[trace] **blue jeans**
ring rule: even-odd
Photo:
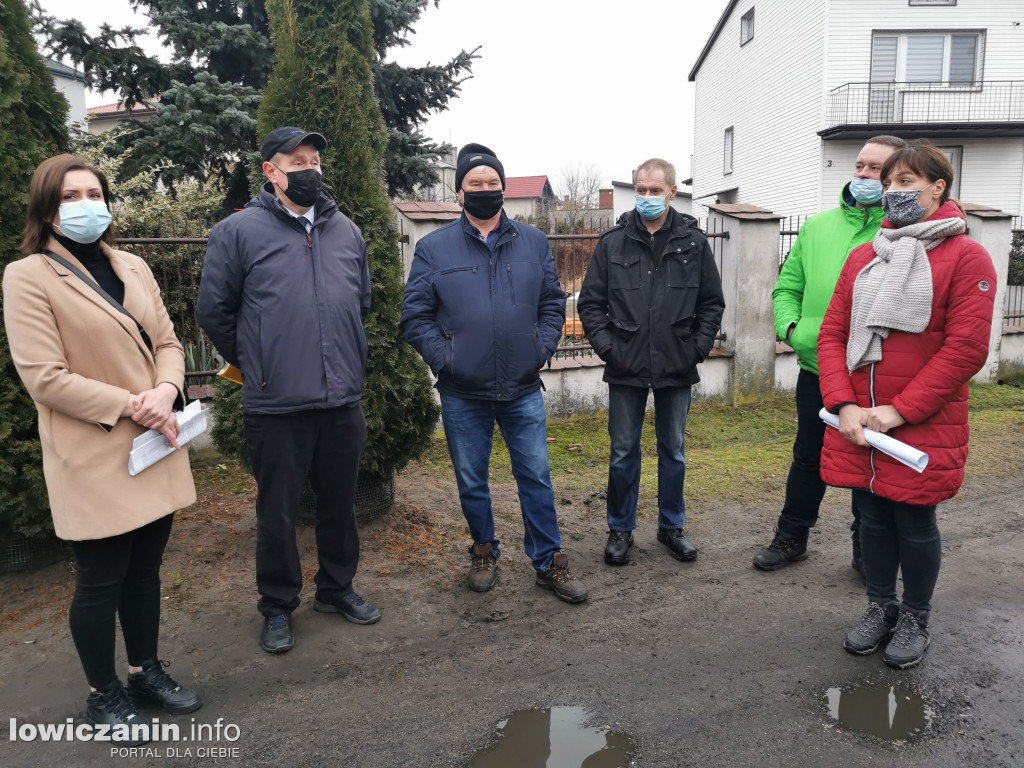
[[[512,469],[517,485],[525,528],[524,539],[525,550],[538,573],[550,569],[553,555],[562,549],[548,461],[546,434],[546,412],[540,390],[510,402],[465,399],[447,395],[441,395],[442,418],[450,456],[454,467],[462,509],[475,544],[491,543],[495,557],[500,556],[488,483],[489,465],[495,421],[500,429],[510,455]]]
[[[881,603],[897,600],[897,573],[902,570],[903,586],[903,605],[915,610],[929,611],[940,568],[942,551],[941,538],[936,519],[936,507],[932,505],[916,505],[889,500],[864,490],[853,490],[853,497],[861,515],[860,533],[864,573],[868,598]]]
[[[607,493],[607,514],[609,530],[630,531],[636,529],[636,513],[641,472],[641,453],[640,444],[648,394],[648,388],[609,384],[609,432],[611,444]],[[655,428],[658,458],[658,480],[659,528],[671,529],[682,528],[685,522],[685,505],[683,494],[686,464],[684,442],[685,427],[691,400],[691,387],[654,388],[655,412]]]

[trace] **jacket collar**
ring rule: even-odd
[[[511,219],[508,218],[503,208],[499,215],[499,222],[495,230],[498,232],[498,243],[499,245],[507,241],[515,231],[515,227]],[[475,240],[482,242],[478,229],[468,220],[465,211],[463,211],[460,219],[463,231]]]
[[[688,236],[696,222],[695,218],[669,207],[669,216],[663,228],[667,226],[670,238]],[[641,224],[639,215],[634,208],[622,214],[617,222],[629,236],[635,239],[643,239],[649,237],[646,227]]]
[[[112,248],[105,243],[100,243],[102,252],[110,262],[115,273],[124,285],[124,297],[122,305],[136,320],[146,312],[147,300],[144,288],[138,279],[136,266],[119,251]],[[64,266],[44,255],[42,256],[54,272],[62,277],[67,285],[112,317],[127,330],[145,354],[151,355],[150,351],[139,333],[138,329],[132,321],[113,307],[92,288]],[[91,277],[88,271],[74,255],[60,244],[56,239],[51,237],[46,249],[59,255]]]
[[[861,224],[871,221],[879,225],[884,217],[884,212],[881,205],[867,207],[862,209],[857,207],[856,200],[853,196],[851,190],[849,181],[840,192],[840,206],[849,219],[854,219]]]
[[[262,185],[259,195],[253,198],[246,204],[245,208],[263,208],[285,220],[295,221],[295,217],[291,216],[288,211],[275,193],[272,184],[268,181]],[[335,201],[325,192],[321,191],[320,197],[314,206],[316,214],[313,226],[317,227],[322,219],[326,220],[339,210]]]

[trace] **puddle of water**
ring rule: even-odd
[[[826,695],[829,707],[829,714],[841,726],[851,730],[870,734],[883,739],[898,740],[921,734],[931,724],[932,712],[922,697],[912,690],[895,686],[867,684],[851,689],[829,688]]]
[[[554,707],[522,711],[497,724],[500,740],[493,746],[478,752],[473,759],[472,768],[628,768],[634,747],[632,739],[626,734],[586,725],[587,711],[580,707]]]

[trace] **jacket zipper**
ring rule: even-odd
[[[869,491],[874,492],[873,486],[875,479],[875,450],[873,446],[870,449],[869,457],[871,469],[871,479],[869,483]],[[870,390],[871,406],[875,407],[876,403],[875,398],[875,363],[872,363],[870,373]]]
[[[509,288],[512,305],[516,305],[515,292],[514,288],[514,284],[511,272],[511,267],[509,262],[506,262],[507,271],[509,286]]]

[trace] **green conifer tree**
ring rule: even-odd
[[[326,185],[342,211],[358,225],[368,245],[373,307],[365,325],[369,351],[367,378],[363,398],[369,434],[361,468],[365,476],[385,478],[422,452],[429,442],[438,415],[425,365],[411,347],[399,339],[398,328],[403,289],[395,221],[385,182],[383,162],[388,136],[373,86],[374,34],[368,0],[328,3],[317,0],[268,0],[266,5],[275,44],[275,65],[263,95],[257,118],[259,136],[283,125],[294,125],[323,134],[329,143],[321,158]]]
[[[66,116],[69,105],[55,87],[53,79],[41,60],[31,33],[28,10],[22,0],[0,0],[0,183],[5,191],[0,197],[0,269],[19,257],[18,247],[24,222],[30,180],[37,164],[60,151],[67,145]],[[10,355],[0,309],[0,540],[19,532],[30,536],[52,528],[41,465],[41,453],[34,405],[21,384]]]

